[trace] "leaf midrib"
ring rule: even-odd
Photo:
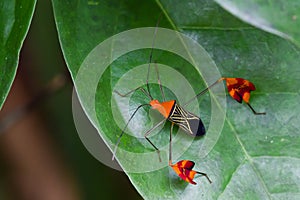
[[[253,160],[253,159],[248,153],[243,143],[238,135],[236,130],[235,128],[228,118],[225,118],[225,119],[233,133],[236,139],[240,145],[242,150],[245,155],[246,160],[248,160],[250,165],[253,169],[253,170],[257,176],[259,181],[260,181],[262,186],[269,198],[270,199],[271,199],[271,195],[260,173],[259,174],[259,170],[255,167]],[[244,163],[242,163],[236,168],[238,168]],[[225,191],[226,187],[225,187],[223,192],[221,194]],[[227,181],[230,182],[230,181],[231,180]],[[228,183],[227,187],[229,185]],[[231,177],[233,177],[232,175]]]

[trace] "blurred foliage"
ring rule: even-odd
[[[0,36],[0,70],[1,74],[0,79],[0,108],[1,108],[8,93],[15,76],[18,64],[19,54],[24,40],[27,32],[29,28],[35,6],[36,1],[34,0],[22,1],[0,1],[0,25],[1,29]]]

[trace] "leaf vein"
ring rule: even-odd
[[[253,162],[253,158],[249,155],[246,149],[238,135],[237,132],[232,124],[227,117],[226,119],[225,119],[233,132],[234,135],[241,147],[243,152],[244,152],[246,158],[249,162],[250,166],[252,167],[254,172],[255,172],[257,176],[259,181],[260,181],[262,186],[266,193],[270,200],[271,198],[272,200],[271,196],[270,192],[269,192],[267,187],[259,171],[255,166]]]

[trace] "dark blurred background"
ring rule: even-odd
[[[17,75],[7,100],[0,115],[0,122],[2,126],[0,144],[1,175],[0,184],[0,199],[28,199],[32,200],[57,199],[67,200],[84,199],[118,199],[122,198],[131,199],[142,199],[129,181],[125,174],[107,167],[90,155],[81,142],[74,126],[72,115],[72,91],[73,87],[60,48],[50,1],[38,1],[32,23],[21,52]],[[67,78],[51,84],[56,88],[54,92],[48,95],[40,92],[44,89],[49,90],[49,83],[60,74],[65,74]],[[17,109],[28,104],[25,110]],[[9,115],[11,119],[7,120]]]

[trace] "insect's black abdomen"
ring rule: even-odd
[[[192,119],[188,120],[189,124],[193,134],[193,136],[201,136],[205,135],[206,131],[204,126],[203,123],[200,118],[196,119]]]

